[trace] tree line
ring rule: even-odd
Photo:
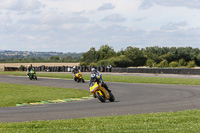
[[[186,47],[161,47],[157,46],[142,48],[142,49],[135,47],[130,46],[125,49],[121,49],[120,51],[116,52],[114,50],[111,46],[105,45],[103,45],[97,50],[93,47],[89,49],[90,50],[82,54],[82,56],[80,60],[80,65],[93,66],[111,65],[115,67],[132,67],[130,66],[136,67],[140,66],[159,67],[185,67],[192,68],[190,67],[200,66],[200,51],[198,48]]]
[[[100,66],[104,65],[106,66],[111,65],[114,67],[136,67],[140,66],[159,67],[187,67],[192,68],[190,67],[200,66],[200,49],[196,48],[188,47],[162,47],[156,46],[143,48],[139,48],[130,46],[125,49],[121,49],[121,50],[116,52],[111,46],[107,45],[102,45],[97,51],[96,48],[92,47],[87,52],[83,53],[75,53],[65,54],[50,56],[49,55],[43,56],[30,56],[32,55],[27,56],[17,55],[10,57],[3,55],[1,55],[0,60],[0,62],[8,62],[12,63],[16,62],[19,63],[23,63],[50,62],[79,62],[81,66]]]

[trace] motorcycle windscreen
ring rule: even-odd
[[[92,93],[98,89],[98,85],[97,82],[92,82],[90,85],[90,92]]]

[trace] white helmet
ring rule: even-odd
[[[77,68],[77,66],[73,66],[73,69]]]
[[[93,72],[97,70],[94,68],[91,69],[92,73]]]

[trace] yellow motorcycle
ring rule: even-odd
[[[96,82],[91,82],[90,85],[90,93],[94,95],[95,99],[97,97],[101,102],[105,102],[107,100],[111,101],[109,102],[114,102],[115,100],[115,99],[114,95],[110,92],[107,91],[104,87],[100,85]]]
[[[74,80],[78,82],[78,83],[82,81],[84,83],[85,83],[84,78],[83,80],[82,74],[83,73],[79,72],[75,74]]]

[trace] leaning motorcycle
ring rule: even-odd
[[[114,95],[110,92],[109,92],[102,86],[97,83],[97,82],[94,81],[90,83],[90,93],[94,95],[95,99],[96,97],[102,102],[106,102],[104,101],[109,100],[110,102],[114,102],[115,100],[115,99]]]
[[[82,74],[83,73],[79,72],[75,74],[74,80],[78,82],[82,82],[85,83],[84,78],[83,80]]]
[[[37,78],[35,70],[31,70],[29,74],[27,75],[29,75],[29,79],[32,80],[33,79],[37,80]]]

